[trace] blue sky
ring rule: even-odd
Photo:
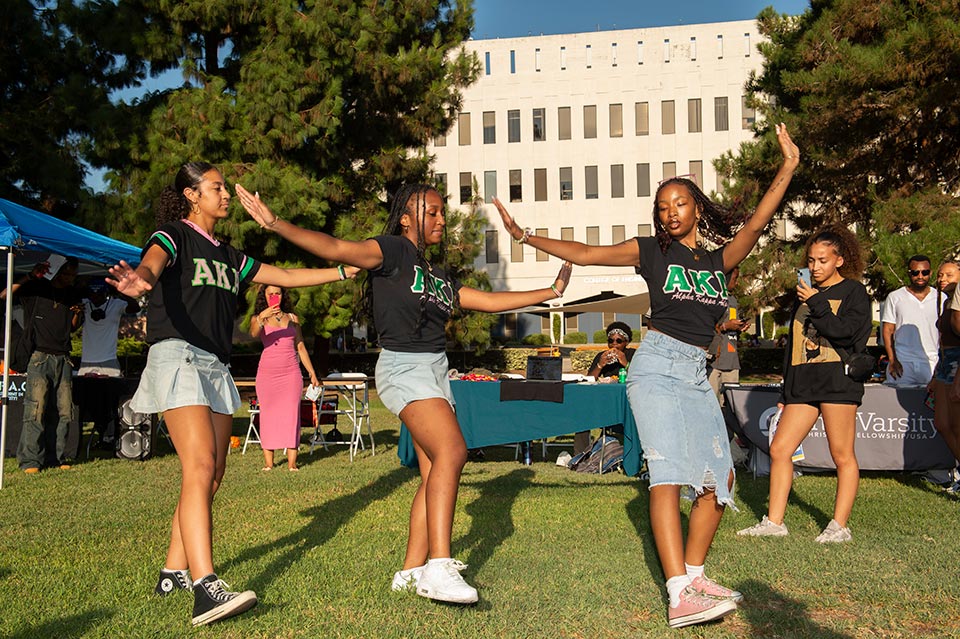
[[[602,30],[626,29],[753,19],[765,6],[773,6],[778,12],[794,15],[800,14],[808,8],[809,0],[683,0],[677,1],[619,0],[484,0],[474,0],[475,26],[473,33],[475,39],[568,33]]]

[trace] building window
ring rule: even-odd
[[[644,61],[643,40],[637,42],[637,53],[638,65],[642,65]]]
[[[535,188],[535,201],[547,201],[547,172],[546,168],[534,168]]]
[[[611,56],[612,66],[615,67],[617,66],[617,43],[611,43]]]
[[[609,136],[612,138],[618,138],[623,136],[623,129],[622,104],[609,104]]]
[[[624,166],[621,164],[611,165],[611,198],[624,198]]]
[[[595,165],[585,166],[585,199],[598,199],[599,195],[598,186],[598,167]]]
[[[696,184],[702,188],[705,186],[705,182],[703,174],[703,162],[698,160],[699,161],[690,161],[689,166],[689,172],[692,176],[691,178]]]
[[[560,48],[560,70],[566,70],[566,48],[562,46]]]
[[[458,119],[458,131],[459,145],[464,146],[471,144],[471,137],[470,130],[471,122],[470,113],[460,113]]]
[[[434,137],[433,142],[434,147],[446,147],[446,134],[441,134]]]
[[[586,68],[588,69],[592,68],[592,48],[589,44],[585,46]]]
[[[638,237],[651,237],[653,234],[652,224],[638,224],[638,231],[637,233]]]
[[[650,172],[650,167],[649,163],[639,163],[636,165],[637,169],[637,197],[648,197],[651,195]]]
[[[697,58],[697,44],[696,37],[690,37],[690,59],[694,62]]]
[[[595,105],[583,106],[583,135],[584,139],[593,139],[597,137],[597,113]]]
[[[523,263],[523,249],[524,245],[516,242],[510,241],[511,249],[511,255],[510,259],[512,263]]]
[[[497,174],[495,170],[484,171],[484,203],[492,203],[493,198],[497,196]]]
[[[561,227],[560,239],[566,241],[574,241],[574,229],[571,227]]]
[[[613,225],[612,228],[611,244],[618,244],[624,242],[626,238],[625,235],[625,225]]]
[[[663,46],[663,59],[665,63],[670,63],[670,39],[664,39]]]
[[[446,200],[448,193],[447,177],[446,173],[437,173],[434,177],[434,183],[435,187],[443,199]]]
[[[535,72],[541,72],[541,51],[538,47],[535,50]]]
[[[635,105],[635,134],[638,136],[649,135],[649,102],[637,102]]]
[[[522,173],[520,169],[509,170],[509,196],[510,202],[522,202]]]
[[[484,55],[485,57],[485,75],[491,75],[491,53],[486,51]]]
[[[600,239],[599,226],[588,226],[586,229],[586,244],[589,245],[595,246],[600,244]]]
[[[717,43],[718,59],[723,59],[723,35],[717,35]]]
[[[560,200],[573,200],[573,188],[572,167],[562,167],[559,169],[560,189]]]
[[[688,99],[688,132],[693,133],[698,133],[702,131],[701,99],[697,98],[698,99]]]
[[[571,107],[558,107],[558,140],[571,140]]]
[[[722,97],[715,97],[714,102],[715,110],[715,131],[725,131],[729,130],[728,98],[724,96]]]
[[[507,114],[508,122],[508,143],[517,143],[521,141],[520,110],[508,110]]]
[[[547,253],[538,249],[536,251],[536,261],[543,262],[548,261],[550,257],[548,253]],[[548,229],[544,228],[537,228],[535,231],[535,235],[539,237],[549,237],[548,233]]]
[[[747,96],[745,94],[742,98],[742,129],[749,129],[754,125],[756,118],[756,112],[754,108],[749,105]]]
[[[462,172],[459,174],[460,196],[460,204],[467,204],[471,202],[472,196],[472,173],[468,172]]]
[[[744,33],[744,39],[745,57],[750,57],[751,53],[751,37],[749,32]]]
[[[666,181],[677,176],[676,168],[676,162],[664,162],[662,165],[662,178],[661,182]]]
[[[546,128],[545,117],[545,108],[535,108],[533,111],[533,141],[545,141],[546,137],[545,126]]]
[[[485,233],[485,262],[488,264],[495,264],[499,262],[498,231],[496,230],[487,230]]]
[[[515,50],[510,50],[510,73],[515,75],[516,71],[516,54]]]
[[[565,334],[579,331],[579,315],[574,314],[565,316],[564,320],[565,328]]]
[[[674,101],[670,100],[661,102],[662,126],[661,134],[675,134],[675,105]]]
[[[483,112],[482,116],[483,126],[483,144],[496,144],[496,126],[495,124],[496,112]]]

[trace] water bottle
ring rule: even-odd
[[[521,447],[523,459],[523,464],[528,466],[532,464],[531,448],[532,448],[530,441],[526,441],[521,443]]]
[[[621,368],[618,374],[618,381],[621,385],[626,383],[627,373],[627,369],[625,368]]]

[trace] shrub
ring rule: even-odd
[[[537,355],[537,350],[529,348],[507,348],[503,350],[504,359],[503,357],[505,371],[518,370],[525,371],[527,364],[527,357]]]
[[[593,337],[593,343],[598,344],[605,344],[607,341],[607,335],[605,330],[601,329],[594,332]]]
[[[551,344],[550,336],[542,333],[536,333],[525,336],[521,342],[526,345],[537,346],[547,346]]]
[[[576,373],[585,374],[589,371],[590,366],[599,351],[597,350],[578,350],[570,353],[570,362],[571,370]]]
[[[587,335],[583,332],[577,331],[568,333],[564,336],[563,344],[587,344]]]

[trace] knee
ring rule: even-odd
[[[775,438],[773,442],[770,445],[770,453],[771,460],[778,462],[787,461],[791,461],[792,456],[796,449],[796,447],[789,447],[781,441],[779,441]]]

